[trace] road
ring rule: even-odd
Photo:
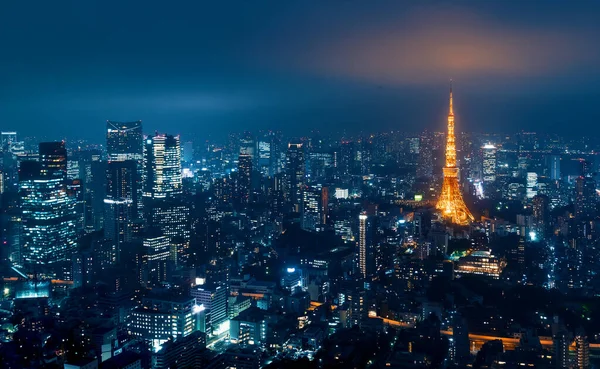
[[[470,333],[469,338],[471,342],[471,351],[475,352],[479,350],[484,343],[495,340],[501,340],[505,350],[513,350],[518,346],[520,341],[519,338],[511,337],[505,337],[489,334],[478,334]],[[412,324],[401,322],[394,320],[378,317],[371,317],[374,319],[381,319],[384,324],[396,327],[407,328],[413,328]],[[540,342],[543,347],[550,350],[553,350],[553,341],[550,339],[541,339]],[[600,350],[600,343],[590,343],[590,349],[595,350]],[[453,331],[440,331],[441,334],[449,336],[453,335]],[[575,344],[572,342],[571,350],[575,350]]]

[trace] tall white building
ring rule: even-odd
[[[358,259],[358,263],[359,271],[362,277],[365,278],[367,274],[367,222],[368,216],[365,214],[359,214],[359,238]]]
[[[168,279],[168,274],[170,258],[170,238],[167,236],[151,236],[143,239],[143,246],[144,252],[142,257],[143,263],[141,281],[143,285],[150,286],[158,285]]]
[[[180,140],[179,136],[165,135],[157,135],[146,138],[144,149],[144,197],[159,198],[173,197],[182,193],[182,177],[181,154]]]
[[[482,147],[483,165],[483,182],[494,182],[496,179],[496,165],[497,161],[496,158],[497,148],[491,144],[487,144]]]
[[[201,286],[197,286],[191,289],[190,293],[191,297],[195,298],[196,305],[201,306],[210,313],[210,322],[212,326],[212,330],[214,334],[219,333],[223,326],[228,321],[227,308],[227,299],[228,295],[227,288],[221,285],[203,285]]]
[[[537,195],[538,181],[538,177],[537,173],[533,172],[528,172],[526,178],[526,198],[531,199]]]

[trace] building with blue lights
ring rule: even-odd
[[[77,236],[77,221],[76,200],[68,195],[66,188],[66,153],[63,142],[40,144],[40,162],[28,161],[21,163],[19,178],[19,189],[22,211],[22,257],[25,264],[34,265],[46,265],[69,260],[76,246]]]

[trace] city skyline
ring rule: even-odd
[[[600,110],[595,107],[600,95],[600,3],[577,1],[399,1],[185,3],[66,1],[55,3],[3,3],[0,20],[0,154],[0,367],[11,369],[406,369],[600,368]]]

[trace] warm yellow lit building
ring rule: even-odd
[[[475,251],[469,255],[460,259],[457,263],[455,272],[459,274],[474,274],[492,277],[497,279],[501,275],[502,271],[506,265],[506,260],[502,258],[499,258],[493,255],[488,251]]]

